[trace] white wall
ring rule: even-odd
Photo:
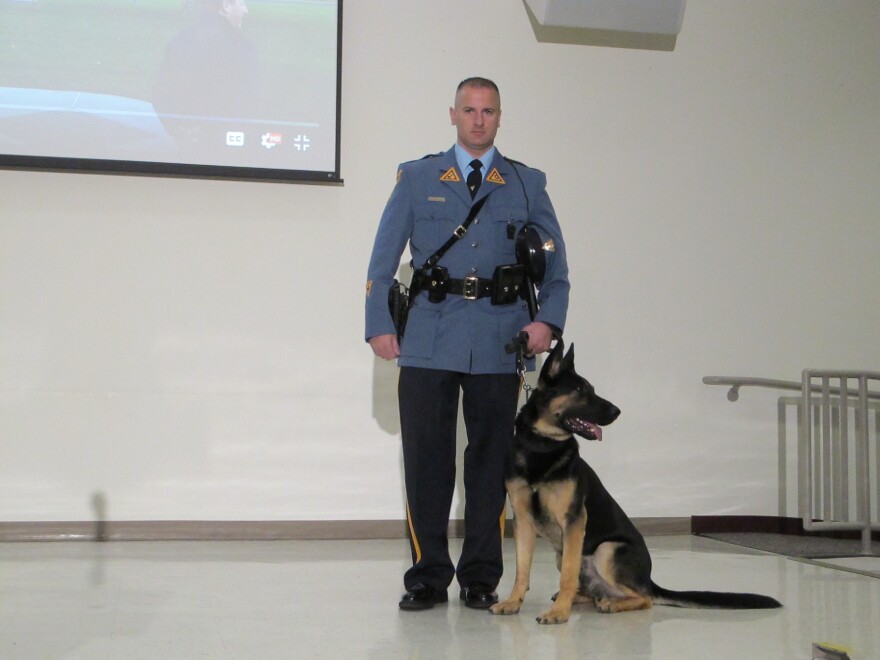
[[[880,369],[880,129],[880,5],[874,0],[691,0],[673,53],[537,42],[521,0],[464,1],[352,0],[345,5],[342,187],[182,180],[1,171],[0,189],[0,521],[90,520],[92,495],[100,491],[114,520],[401,519],[403,509],[394,366],[376,362],[361,338],[364,275],[376,224],[400,162],[449,147],[455,138],[446,113],[459,79],[475,74],[493,77],[501,86],[504,112],[498,144],[505,154],[544,169],[567,239],[574,296],[566,336],[577,345],[578,366],[624,413],[600,445],[585,446],[585,454],[631,515],[775,514],[775,393],[745,390],[737,404],[727,403],[723,390],[701,384],[704,374],[747,375],[796,380],[803,367]]]

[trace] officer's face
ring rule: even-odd
[[[220,14],[225,17],[232,26],[236,28],[241,28],[244,16],[249,12],[243,0],[224,0]]]
[[[493,90],[489,88],[465,86],[456,94],[455,105],[450,111],[451,123],[456,126],[458,143],[473,156],[479,157],[493,146],[495,137],[500,124],[500,118],[501,112],[499,95]]]

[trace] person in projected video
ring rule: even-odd
[[[154,87],[153,105],[163,124],[180,148],[194,156],[215,154],[229,148],[228,132],[244,131],[242,119],[258,117],[260,106],[260,64],[257,50],[242,32],[242,24],[248,11],[244,0],[185,0],[184,4],[189,24],[168,42]]]

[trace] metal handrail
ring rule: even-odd
[[[706,376],[702,378],[703,383],[709,385],[730,386],[727,396],[729,401],[734,402],[738,400],[740,387],[749,386],[792,391],[803,392],[803,384],[800,382],[761,378],[745,377],[711,376]],[[868,399],[880,400],[880,392],[868,391]],[[817,384],[810,387],[811,392],[823,393],[823,387]],[[836,395],[842,394],[840,388],[831,388],[828,393]],[[859,390],[847,389],[847,395],[857,395]],[[822,375],[822,372],[814,371],[813,375]]]
[[[738,401],[740,388],[746,386],[798,392],[798,397],[779,396],[778,401],[779,436],[780,515],[785,515],[786,467],[786,416],[785,405],[794,404],[798,410],[798,512],[806,531],[845,530],[859,530],[862,537],[862,555],[872,555],[872,532],[880,529],[872,512],[872,501],[880,496],[877,480],[880,475],[880,446],[877,442],[880,431],[880,392],[868,390],[869,381],[880,382],[880,372],[803,369],[800,382],[760,378],[708,376],[703,378],[703,384],[729,386],[727,397],[730,402]],[[875,446],[870,449],[869,410],[876,416],[873,434]],[[850,381],[858,381],[858,389],[850,388]],[[855,505],[855,513],[850,507],[851,497]],[[813,379],[821,379],[821,383],[814,383]]]

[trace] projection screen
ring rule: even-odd
[[[50,170],[294,181],[341,182],[339,160],[342,0],[0,0],[0,167]]]

